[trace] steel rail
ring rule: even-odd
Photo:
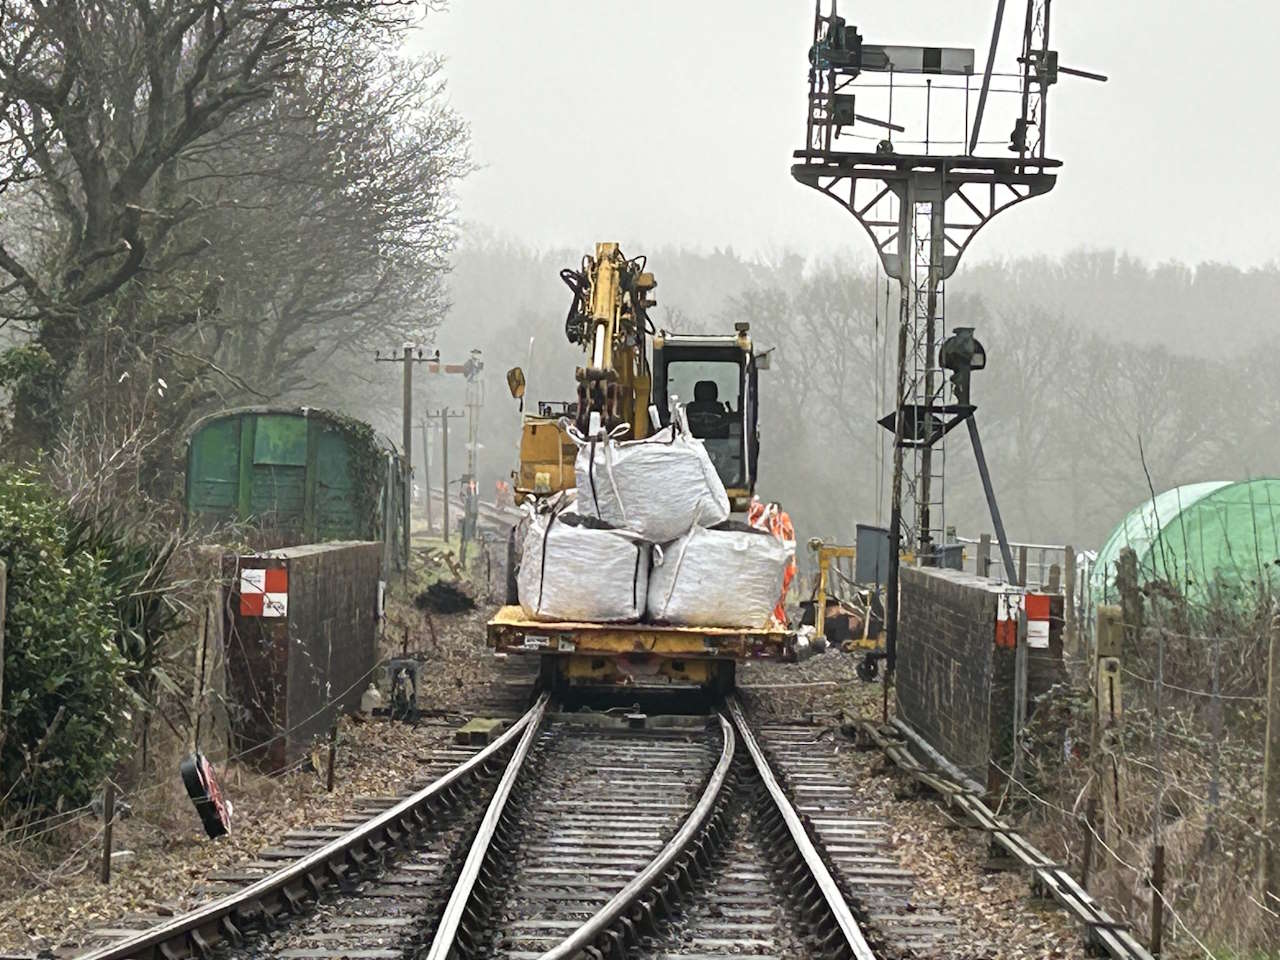
[[[497,832],[509,797],[540,728],[549,695],[544,692],[526,717],[534,717],[525,727],[519,743],[514,751],[494,792],[443,913],[425,960],[446,960],[453,955],[460,926],[469,905],[491,844]]]
[[[848,956],[861,960],[876,960],[875,955],[838,886],[809,836],[802,821],[782,789],[752,731],[736,697],[730,695],[725,704],[739,735],[770,798],[779,813],[796,851],[813,881],[826,912],[835,925],[833,936],[839,936],[838,945],[843,947]]]
[[[478,773],[519,736],[525,739],[538,727],[548,699],[544,693],[531,709],[489,745],[436,780],[370,820],[285,867],[229,895],[121,941],[80,955],[76,960],[130,960],[134,958],[172,958],[195,953],[209,957],[214,942],[225,937],[238,943],[242,935],[236,923],[242,916],[257,913],[270,918],[278,912],[267,909],[268,903],[288,912],[296,912],[307,895],[317,896],[331,882],[339,881],[351,868],[362,869],[390,843],[429,825],[431,804],[450,794],[467,776]]]
[[[634,923],[631,913],[643,898],[670,884],[677,861],[691,849],[703,835],[723,795],[735,754],[735,738],[733,726],[722,714],[718,714],[723,742],[722,753],[697,804],[682,825],[653,860],[624,887],[568,938],[541,956],[539,960],[569,960],[586,955],[589,948],[625,938],[625,930]]]
[[[949,806],[957,807],[1013,859],[1032,871],[1034,888],[1039,892],[1050,896],[1084,925],[1086,943],[1119,960],[1153,960],[1153,956],[1136,938],[1126,923],[1115,920],[1062,865],[1058,864],[1032,844],[987,805],[982,798],[984,791],[972,791],[943,771],[926,767],[902,744],[893,742],[874,724],[865,721],[860,725],[867,737],[900,769],[932,791]]]

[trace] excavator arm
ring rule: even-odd
[[[566,334],[571,343],[579,345],[586,354],[586,364],[575,371],[578,383],[578,429],[585,433],[628,424],[632,438],[644,438],[650,433],[649,406],[652,379],[646,347],[646,337],[654,331],[646,313],[657,302],[650,296],[657,284],[652,274],[645,270],[645,258],[627,259],[616,243],[597,243],[595,255],[584,257],[580,271],[564,270],[560,276],[575,294],[566,321]]]
[[[564,323],[567,339],[582,350],[585,359],[576,369],[577,403],[539,403],[536,413],[524,414],[519,467],[515,474],[515,500],[558,492],[575,486],[574,462],[577,448],[561,420],[567,414],[584,437],[626,425],[629,439],[645,439],[672,416],[671,399],[677,396],[694,414],[693,435],[703,438],[736,512],[746,511],[754,494],[758,445],[756,358],[746,322],[736,323],[734,334],[694,335],[656,332],[648,314],[657,284],[643,257],[628,259],[615,243],[596,243],[594,254],[585,255],[578,269],[563,269],[559,275],[574,294]],[[523,373],[517,369],[508,373],[513,397],[523,398]],[[657,409],[660,423],[651,423],[650,404]],[[699,401],[699,389],[719,396]]]

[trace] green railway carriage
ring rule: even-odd
[[[331,411],[302,407],[251,407],[220,412],[198,421],[188,434],[185,503],[188,524],[208,526],[235,523],[249,526],[257,548],[274,548],[331,540],[372,540],[385,542],[387,564],[402,564],[405,538],[408,534],[409,470],[393,444],[366,424]]]

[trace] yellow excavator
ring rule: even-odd
[[[566,339],[585,350],[586,364],[576,369],[577,401],[538,402],[537,412],[523,414],[519,469],[514,473],[516,502],[531,496],[544,496],[573,487],[576,447],[564,424],[573,422],[583,435],[592,430],[592,416],[597,418],[596,429],[629,425],[631,439],[648,437],[654,427],[669,424],[674,401],[684,402],[691,432],[703,440],[736,512],[746,511],[754,491],[758,456],[758,370],[767,357],[754,355],[747,322],[736,323],[733,335],[686,335],[655,330],[646,311],[657,304],[652,295],[657,283],[642,258],[626,259],[616,243],[599,243],[594,256],[585,256],[579,270],[561,270],[561,277],[574,294],[565,325]],[[514,398],[523,399],[525,386],[524,372],[518,367],[507,372],[508,385]]]
[[[671,422],[676,402],[684,406],[691,433],[701,439],[725,487],[733,512],[746,513],[755,490],[758,455],[758,370],[767,365],[767,356],[754,353],[747,322],[736,323],[733,335],[688,335],[656,330],[648,315],[657,283],[642,257],[628,259],[615,243],[597,243],[594,254],[584,257],[579,268],[560,271],[573,296],[565,323],[566,338],[584,352],[584,363],[576,369],[577,395],[574,401],[542,401],[523,415],[519,465],[513,476],[516,502],[574,488],[577,447],[567,430],[573,424],[584,436],[626,425],[631,439],[642,439]],[[558,684],[616,682],[641,675],[719,687],[732,686],[735,662],[746,659],[787,659],[792,656],[794,636],[785,629],[692,628],[638,624],[552,624],[525,620],[515,594],[515,567],[519,554],[514,530],[508,552],[508,603],[488,625],[489,643],[499,651],[540,654],[545,678]],[[512,396],[523,401],[527,380],[518,366],[506,374]]]

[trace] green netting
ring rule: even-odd
[[[1091,580],[1094,603],[1113,603],[1119,601],[1115,589],[1115,565],[1124,546],[1132,547],[1137,555],[1140,581],[1159,579],[1175,585],[1192,603],[1204,603],[1213,590],[1233,598],[1252,599],[1260,588],[1271,590],[1280,580],[1280,479],[1266,478],[1240,482],[1215,481],[1185,485],[1164,492],[1132,510],[1100,549]]]

